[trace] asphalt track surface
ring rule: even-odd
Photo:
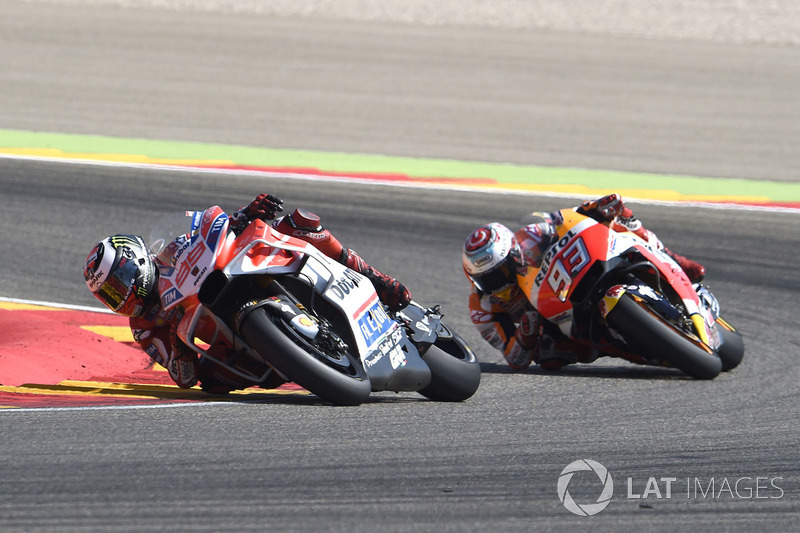
[[[495,219],[513,226],[528,211],[561,208],[565,199],[313,182],[0,159],[0,233],[3,243],[0,296],[93,305],[80,276],[85,255],[98,238],[117,231],[147,232],[151,221],[166,211],[218,204],[232,210],[265,189],[321,214],[329,228],[376,266],[403,279],[422,303],[442,303],[451,323],[478,351],[484,371],[481,389],[462,404],[437,404],[413,394],[379,394],[358,408],[335,408],[305,396],[259,402],[139,409],[0,411],[0,528],[4,531],[391,531],[674,530],[793,531],[800,506],[797,369],[797,244],[800,222],[796,214],[635,205],[636,213],[673,248],[704,263],[728,319],[742,330],[748,352],[741,367],[708,383],[686,379],[674,372],[607,361],[554,374],[534,370],[512,374],[474,333],[466,316],[466,284],[459,266],[460,244],[476,223]],[[234,59],[248,64],[246,40],[233,50],[193,40],[205,16],[130,18],[128,32],[137,33],[152,21],[153,51],[177,73],[190,64],[207,73],[171,87],[147,68],[137,75],[138,91],[100,71],[71,76],[17,56],[16,81],[0,108],[3,127],[235,142],[285,143],[318,149],[457,156],[467,138],[451,138],[447,120],[428,125],[443,134],[424,136],[414,113],[389,113],[404,98],[435,103],[461,119],[475,107],[437,92],[441,85],[414,86],[414,60],[391,63],[410,72],[383,106],[382,127],[371,137],[346,105],[334,108],[337,98],[360,86],[369,101],[371,75],[356,58],[395,37],[422,59],[440,31],[330,23],[324,64],[352,62],[346,77],[335,67],[312,90],[329,108],[302,107],[301,83],[283,95],[284,121],[270,131],[250,106],[269,88],[224,70]],[[661,133],[673,142],[659,144],[660,156],[635,149],[642,140],[629,131],[583,133],[547,153],[562,165],[592,158],[616,141],[621,165],[677,171],[672,164],[707,165],[710,175],[755,174],[730,163],[736,143],[709,137],[700,158],[685,158],[692,131],[712,126],[696,112],[692,123]],[[108,10],[78,11],[73,17],[24,17],[27,8],[10,2],[29,42],[16,51],[33,49],[49,35],[67,57],[90,50],[57,28],[94,28],[92,53],[123,72],[125,31],[109,31]],[[579,458],[602,462],[614,479],[614,498],[605,510],[593,517],[573,516],[559,501],[555,485],[563,468]],[[458,44],[473,43],[441,76],[471,78],[465,70],[490,35],[498,57],[516,53],[530,34],[462,32]],[[324,38],[315,24],[230,17],[216,20],[214,36],[293,26],[294,45]],[[776,149],[795,133],[787,119],[759,130],[758,141]],[[470,153],[504,159],[504,139],[476,132]],[[599,494],[598,480],[578,475],[568,487],[576,500],[590,504]],[[705,44],[657,43],[667,51],[671,45],[693,61],[710,51]],[[172,113],[124,111],[133,94]],[[599,122],[614,123],[617,110],[599,101],[588,107]],[[771,177],[792,175],[792,158],[774,158]],[[736,50],[780,59],[793,50],[743,47]],[[514,77],[526,63],[496,61],[499,76]],[[568,61],[568,46],[546,50],[553,65]],[[629,52],[649,65],[650,41]],[[644,493],[654,477],[662,497],[631,498]],[[545,35],[581,48],[582,36]],[[304,55],[299,54],[274,67],[288,73]],[[185,91],[193,86],[220,104],[214,106]],[[736,92],[758,94],[760,81],[748,88],[741,77]],[[502,94],[481,93],[490,102],[505,102]],[[675,478],[670,499],[663,478]],[[701,495],[713,480],[715,497]],[[754,99],[743,98],[739,107],[755,106]],[[675,85],[685,72],[676,63]]]

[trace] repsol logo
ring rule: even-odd
[[[360,280],[357,274],[351,270],[347,270],[344,275],[344,276],[338,279],[332,284],[330,288],[339,299],[344,299],[353,289],[357,288]]]
[[[538,287],[543,282],[548,272],[551,261],[571,240],[576,234],[573,230],[569,230],[565,236],[563,237],[546,251],[542,258],[542,265],[535,279],[535,283]]]

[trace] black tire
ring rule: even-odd
[[[718,350],[718,353],[722,362],[722,370],[725,372],[731,370],[740,364],[744,355],[744,345],[742,337],[735,329],[722,319],[718,319],[716,326],[719,333],[722,338],[722,344]]]
[[[625,339],[640,347],[647,347],[648,353],[638,353],[646,359],[663,361],[697,379],[713,379],[722,371],[722,361],[716,353],[709,353],[699,340],[695,341],[690,339],[672,325],[638,303],[628,294],[624,294],[608,315],[606,319],[610,327],[622,334]]]
[[[316,395],[336,405],[358,405],[367,400],[371,392],[371,384],[359,358],[347,352],[332,354],[323,353],[279,317],[273,317],[263,309],[257,309],[249,314],[240,326],[240,332],[247,343],[287,378]]]
[[[431,382],[418,392],[424,396],[435,401],[448,401],[453,402],[464,401],[473,395],[479,387],[481,376],[481,370],[475,355],[463,339],[451,330],[452,338],[439,338],[425,353],[422,358],[431,370]]]

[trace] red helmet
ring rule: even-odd
[[[470,280],[481,292],[490,294],[499,295],[517,283],[516,273],[523,262],[519,245],[513,233],[504,225],[495,222],[480,227],[473,231],[464,243],[462,258],[462,264],[465,273]]]
[[[96,245],[87,258],[84,275],[87,286],[102,303],[112,310],[122,315],[132,317],[141,315],[148,300],[156,285],[157,271],[141,236],[120,234],[106,238]]]

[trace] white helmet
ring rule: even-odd
[[[480,227],[473,231],[465,241],[462,256],[462,263],[465,274],[480,292],[497,295],[517,283],[516,274],[523,261],[519,245],[512,231],[502,224],[494,222]]]
[[[149,300],[157,294],[156,283],[158,272],[142,238],[138,235],[118,234],[104,239],[93,248],[86,260],[84,275],[87,286],[98,299],[110,309],[124,316],[133,317],[142,315]]]

